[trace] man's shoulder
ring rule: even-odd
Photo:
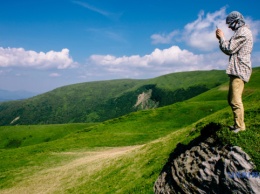
[[[237,32],[239,35],[243,35],[241,34],[248,36],[252,36],[252,32],[249,26],[247,25],[243,25],[245,26],[240,27]]]
[[[247,31],[251,32],[250,26],[249,25],[245,25],[241,27],[240,30],[243,31]]]

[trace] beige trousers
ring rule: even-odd
[[[233,112],[234,120],[234,125],[236,128],[240,128],[241,130],[245,130],[244,115],[244,109],[242,99],[242,95],[244,88],[244,81],[239,78],[234,76],[230,76],[229,90],[228,97],[228,102]]]

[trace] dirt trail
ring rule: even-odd
[[[79,178],[84,177],[84,179],[88,179],[91,175],[104,167],[109,165],[113,160],[138,148],[142,146],[130,146],[126,147],[111,148],[99,151],[91,152],[73,152],[53,153],[56,154],[63,154],[67,155],[70,154],[80,156],[76,159],[58,167],[46,169],[38,172],[38,173],[29,177],[25,180],[18,182],[16,186],[9,189],[3,190],[0,191],[1,194],[12,194],[16,193],[23,194],[31,194],[61,193],[67,188],[69,188],[75,185]]]

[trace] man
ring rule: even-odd
[[[226,71],[230,78],[228,97],[228,102],[233,112],[234,118],[234,125],[229,127],[236,133],[240,131],[244,131],[246,128],[244,121],[244,109],[242,99],[242,95],[244,88],[244,83],[248,82],[250,78],[252,72],[251,61],[251,54],[253,46],[253,42],[252,33],[248,26],[245,23],[243,15],[237,11],[233,11],[228,15],[226,19],[226,23],[230,29],[234,30],[234,34],[229,41],[225,39],[224,34],[221,29],[216,29],[216,36],[219,41],[219,46],[222,52],[229,56],[229,62]]]

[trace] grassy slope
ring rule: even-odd
[[[186,88],[192,85],[205,85],[211,88],[215,87],[215,86],[227,81],[227,77],[224,72],[225,71],[219,70],[212,70],[210,71],[195,71],[187,72],[173,73],[158,77],[153,79],[147,80],[147,84],[156,84],[160,87],[168,89],[171,89]]]
[[[226,84],[220,86],[188,101],[152,110],[133,113],[122,117],[104,122],[99,125],[91,126],[81,126],[78,131],[56,140],[47,142],[40,143],[36,141],[29,146],[12,149],[0,149],[0,188],[3,192],[10,187],[13,189],[8,191],[22,191],[23,186],[36,189],[36,191],[42,191],[47,188],[41,188],[40,186],[47,182],[46,175],[49,181],[48,188],[53,188],[52,192],[79,193],[85,193],[86,190],[92,193],[152,193],[153,184],[171,152],[179,142],[187,143],[199,134],[199,127],[194,132],[194,128],[205,125],[210,122],[217,122],[223,124],[223,129],[219,135],[225,142],[234,144],[240,146],[248,152],[257,165],[258,172],[260,170],[259,129],[260,125],[259,88],[260,69],[255,69],[250,83],[246,85],[244,98],[245,102],[247,131],[239,134],[231,134],[224,126],[230,124],[232,116],[225,100],[226,92]],[[56,168],[70,164],[70,166],[77,164],[78,160],[84,157],[84,161],[94,157],[94,153],[86,156],[86,151],[100,151],[105,150],[109,147],[136,146],[134,145],[143,145],[135,148],[131,151],[116,157],[103,157],[98,158],[100,166],[90,162],[66,170],[67,174],[58,174],[54,173]],[[58,185],[50,184],[58,180]],[[37,183],[29,182],[37,179]],[[73,124],[69,127],[74,130]],[[5,129],[2,126],[0,133]],[[53,126],[53,130],[58,126]]]

